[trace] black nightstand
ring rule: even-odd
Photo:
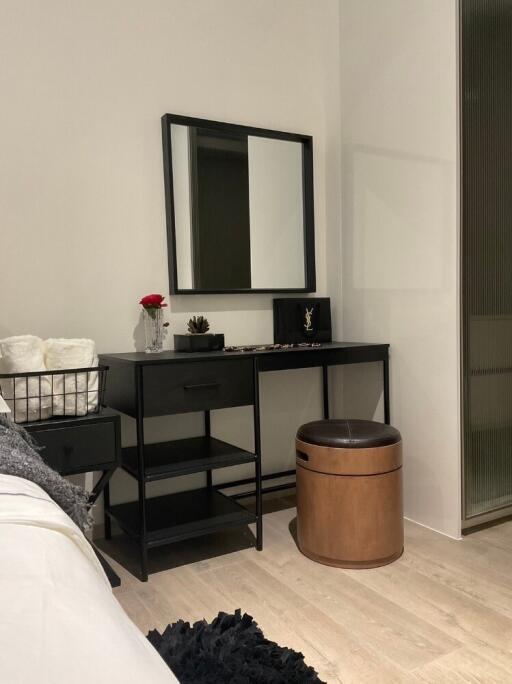
[[[109,508],[108,482],[120,464],[121,454],[120,416],[107,408],[101,414],[91,414],[81,417],[64,417],[35,422],[27,422],[24,426],[39,444],[44,447],[40,455],[49,466],[64,476],[100,471],[102,475],[92,491],[90,497],[91,502],[95,502],[103,491],[105,508]],[[108,577],[112,587],[120,586],[121,580],[93,544],[94,550]],[[110,535],[110,529],[105,529],[107,539]],[[106,526],[111,527],[107,518]]]

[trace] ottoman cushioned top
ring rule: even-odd
[[[392,445],[401,441],[400,432],[392,426],[372,421],[352,419],[337,419],[333,420],[319,420],[302,425],[297,432],[297,437],[300,441],[321,446],[349,449],[362,448],[372,448]]]

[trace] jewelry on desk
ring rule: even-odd
[[[317,348],[323,345],[320,343],[291,343],[289,344],[275,344],[256,346],[229,346],[224,348],[224,352],[243,352],[264,351],[283,350],[297,348]]]

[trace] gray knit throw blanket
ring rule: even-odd
[[[25,429],[0,414],[0,473],[24,478],[33,482],[38,485],[51,497],[78,526],[83,532],[92,526],[91,506],[89,502],[89,494],[81,487],[69,482],[48,466],[37,452],[41,449]]]

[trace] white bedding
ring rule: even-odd
[[[63,511],[35,484],[14,476],[0,475],[0,681],[4,684],[171,684],[178,681],[144,636],[128,618],[113,595],[107,579],[92,549],[80,531]]]

